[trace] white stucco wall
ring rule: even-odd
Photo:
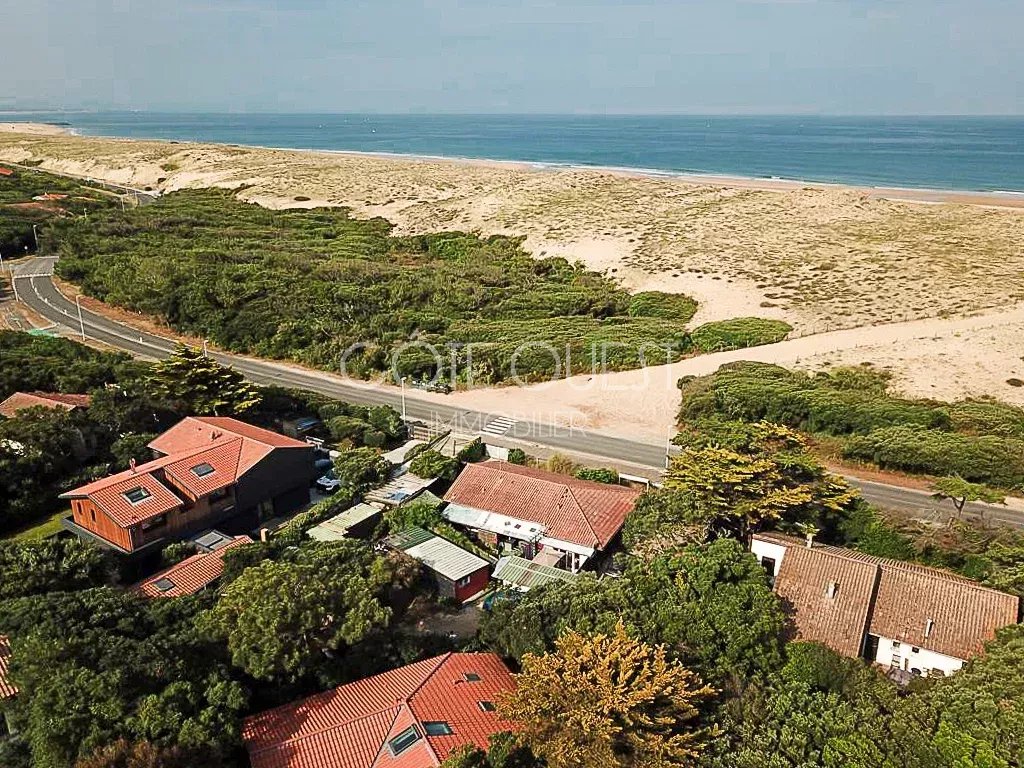
[[[781,566],[787,547],[778,544],[760,540],[755,537],[752,541],[751,546],[751,551],[761,563],[765,557],[775,560],[775,567],[772,573],[772,578],[776,577]]]
[[[886,667],[894,666],[894,654],[899,656],[899,668],[907,671],[918,670],[922,676],[927,676],[932,669],[940,671],[945,675],[949,675],[961,669],[965,662],[959,659],[935,652],[922,647],[916,648],[902,641],[897,647],[893,647],[893,639],[880,636],[875,662]]]

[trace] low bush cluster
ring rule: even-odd
[[[896,397],[887,392],[888,376],[865,368],[841,368],[829,373],[810,374],[767,364],[744,362],[724,366],[711,376],[681,380],[682,402],[679,418],[685,432],[706,433],[705,425],[712,422],[775,422],[811,433],[840,438],[845,457],[897,470],[938,475],[958,475],[970,481],[1014,489],[1024,484],[1024,409],[988,400],[973,400],[953,404]]]
[[[779,342],[785,338],[793,328],[784,321],[751,317],[744,317],[706,323],[693,330],[690,336],[694,348],[698,351],[706,353],[738,349]]]

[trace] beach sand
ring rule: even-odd
[[[1006,385],[1007,378],[1022,377],[1024,320],[1016,306],[1024,297],[1024,196],[889,189],[863,189],[772,180],[653,176],[624,171],[536,167],[523,163],[419,158],[84,137],[0,128],[0,161],[41,161],[41,167],[161,191],[203,186],[242,187],[241,198],[272,207],[349,206],[355,216],[383,216],[402,234],[454,229],[523,236],[534,255],[561,255],[609,275],[630,289],[684,292],[701,302],[694,323],[750,315],[786,319],[802,338],[769,347],[685,361],[658,374],[660,383],[635,389],[637,372],[599,376],[607,385],[552,384],[541,399],[531,390],[503,389],[452,395],[477,409],[503,411],[536,421],[538,400],[554,422],[651,437],[668,433],[678,404],[674,379],[725,359],[759,359],[806,367],[865,362],[892,369],[897,386],[908,394],[947,398],[987,394],[1024,403],[1024,389]],[[963,317],[980,312],[985,321]]]

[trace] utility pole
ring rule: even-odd
[[[406,396],[405,389],[405,385],[406,377],[402,376],[400,379],[401,387],[401,394],[402,416],[403,423],[407,423]]]
[[[39,242],[38,238],[37,225],[33,223],[32,228],[35,245],[36,250],[37,254],[39,250]]]
[[[76,304],[78,311],[78,315],[80,323],[80,327],[81,337],[84,342],[86,340],[86,336],[83,317],[81,304],[80,301],[81,296],[76,294]]]

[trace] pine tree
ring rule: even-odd
[[[193,413],[200,415],[235,415],[250,410],[260,402],[261,396],[257,388],[245,381],[244,377],[232,368],[221,365],[198,350],[179,344],[170,357],[154,365],[150,381],[155,394],[168,400],[181,402]]]

